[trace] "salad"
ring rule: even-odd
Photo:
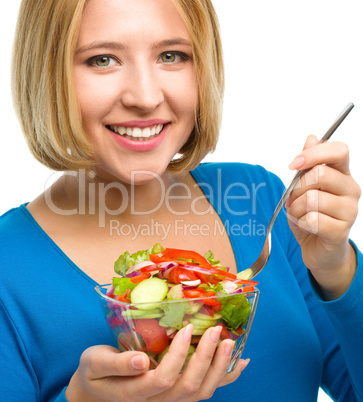
[[[177,331],[189,324],[193,324],[192,340],[188,355],[190,357],[204,332],[211,326],[221,326],[221,340],[228,338],[237,340],[244,334],[254,301],[256,281],[245,280],[249,273],[244,271],[237,275],[230,273],[228,268],[221,265],[210,250],[204,256],[194,251],[162,247],[158,242],[148,250],[142,250],[130,255],[128,251],[120,255],[114,266],[115,272],[120,276],[115,276],[106,292],[107,297],[116,301],[116,303],[107,302],[109,312],[107,320],[112,329],[117,332],[118,342],[120,350],[143,350],[149,355],[151,362],[157,365],[165,354]]]

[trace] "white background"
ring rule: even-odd
[[[334,139],[346,142],[351,149],[351,171],[358,182],[363,188],[362,149],[363,119],[363,54],[362,50],[363,26],[361,22],[361,0],[306,0],[302,1],[284,0],[213,0],[220,19],[226,64],[226,94],[224,118],[219,149],[206,160],[240,161],[263,165],[280,176],[287,185],[294,174],[286,167],[300,151],[307,135],[313,133],[322,136],[348,102],[353,102],[355,107],[347,119],[334,135]],[[12,108],[10,92],[10,66],[12,39],[20,0],[13,0],[9,2],[0,2],[2,48],[0,70],[2,104],[0,109],[2,125],[0,140],[0,214],[12,207],[31,200],[43,190],[52,173],[34,160],[27,149]],[[363,232],[363,213],[353,228],[351,237],[359,243]],[[319,401],[328,400],[321,392]]]

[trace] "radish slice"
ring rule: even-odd
[[[225,280],[223,281],[221,281],[221,283],[223,287],[224,290],[229,294],[233,292],[237,289],[239,288],[238,285],[231,281]]]
[[[130,274],[135,271],[137,271],[144,267],[149,266],[156,265],[153,262],[149,261],[142,261],[134,265],[126,272],[126,276]]]
[[[188,286],[193,286],[191,287],[198,286],[201,282],[201,280],[199,279],[191,281],[181,281],[182,284]]]

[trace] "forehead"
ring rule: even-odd
[[[187,29],[179,13],[171,0],[89,0],[85,8],[82,19],[78,43],[82,45],[86,42],[97,40],[106,40],[121,41],[121,43],[139,45],[146,42],[162,40],[172,37],[179,37],[189,40],[189,35]]]

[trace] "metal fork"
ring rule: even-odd
[[[276,208],[268,225],[266,237],[264,245],[260,254],[256,261],[247,269],[237,274],[237,279],[252,279],[264,268],[269,259],[271,248],[271,231],[277,217],[290,194],[299,180],[309,169],[305,170],[301,170],[297,172],[290,184],[282,196]],[[354,103],[349,103],[344,109],[328,130],[325,135],[321,138],[320,143],[326,142],[333,134],[354,107]]]

